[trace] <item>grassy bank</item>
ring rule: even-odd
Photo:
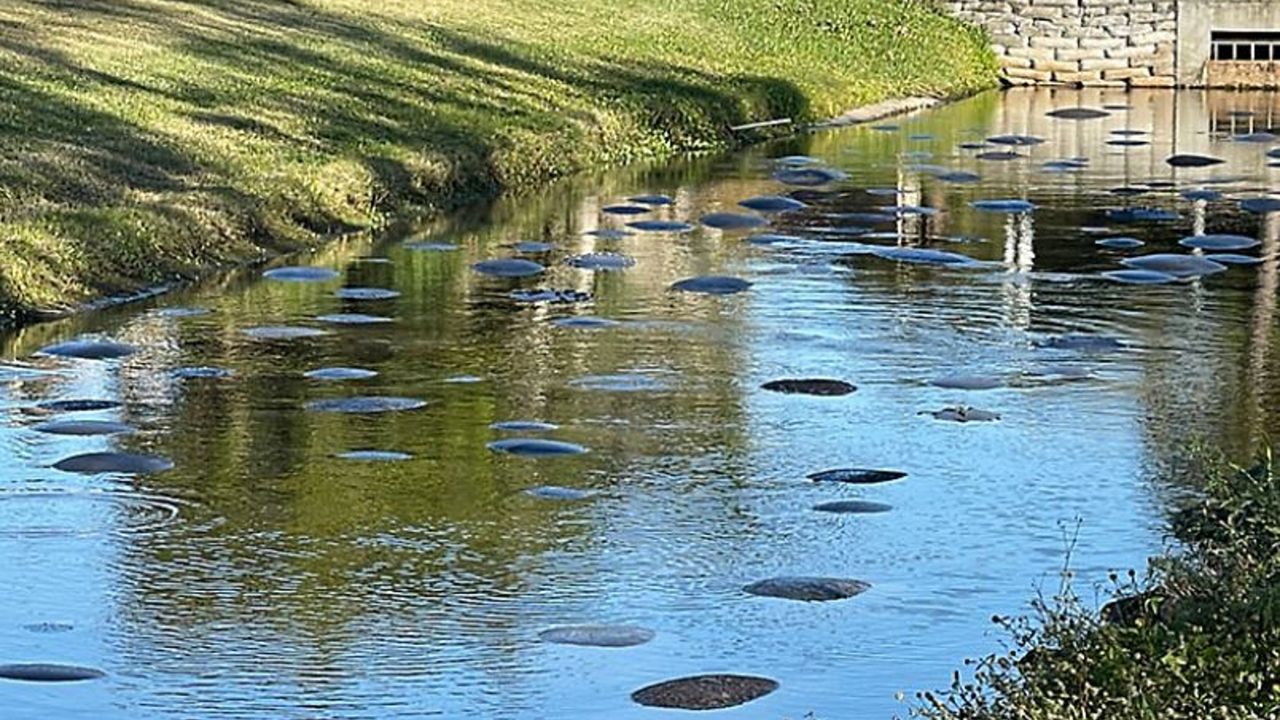
[[[1012,652],[978,661],[971,680],[958,680],[949,693],[921,695],[918,715],[937,720],[1077,720],[1114,718],[1128,720],[1183,720],[1274,718],[1280,716],[1280,469],[1270,456],[1252,469],[1234,468],[1217,461],[1204,469],[1203,498],[1172,516],[1170,530],[1182,542],[1178,553],[1151,560],[1148,577],[1112,577],[1118,599],[1093,613],[1071,588],[1069,575],[1058,595],[1035,603],[1036,616],[1025,619],[997,619],[1011,632]]]
[[[408,208],[441,208],[464,198],[537,183],[590,166],[733,143],[727,125],[773,117],[822,118],[858,104],[901,94],[964,94],[993,82],[995,67],[981,35],[938,14],[928,0],[667,0],[663,3],[621,0],[9,0],[0,4],[0,287],[0,308],[7,316],[62,307],[90,297],[196,273],[204,268],[310,244],[329,234],[371,225]]]

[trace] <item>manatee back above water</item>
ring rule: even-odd
[[[992,422],[1000,419],[1000,415],[994,412],[966,406],[944,408],[936,411],[929,411],[925,413],[939,420],[961,423],[980,422]]]
[[[811,473],[807,477],[815,482],[835,482],[851,484],[877,484],[894,481],[907,477],[907,473],[899,471],[856,468],[841,468]]]
[[[742,207],[760,212],[769,212],[774,213],[789,212],[807,208],[807,204],[793,198],[775,195],[753,197],[743,200],[738,203]]]
[[[520,258],[500,258],[478,262],[471,266],[478,273],[495,277],[512,278],[530,277],[544,272],[545,268],[538,263]]]
[[[355,396],[349,397],[314,400],[306,403],[304,407],[309,411],[355,414],[371,414],[415,410],[427,406],[427,401],[414,398],[391,396]]]
[[[1064,108],[1051,111],[1047,113],[1047,116],[1060,119],[1075,120],[1081,120],[1098,119],[1110,116],[1110,112],[1103,110],[1085,107],[1076,107],[1074,108]]]
[[[133,433],[136,429],[125,423],[111,421],[93,420],[64,420],[41,423],[31,427],[33,430],[44,433],[61,435],[82,436],[90,436]]]
[[[703,216],[699,219],[705,226],[724,231],[737,231],[754,229],[768,224],[767,220],[758,216],[725,212],[715,212]]]
[[[72,456],[56,462],[53,467],[59,471],[86,474],[149,474],[162,472],[173,468],[174,464],[166,458],[140,454],[113,452],[97,452]]]
[[[42,409],[57,412],[91,412],[117,408],[121,406],[120,402],[112,400],[88,399],[66,399],[41,402],[36,406]]]
[[[509,438],[488,443],[487,447],[495,452],[532,457],[546,457],[584,454],[589,451],[584,447],[576,444],[560,441],[537,438]]]
[[[847,395],[856,391],[857,387],[850,383],[840,380],[820,378],[786,378],[767,382],[761,386],[764,390],[786,394],[800,394],[831,397]]]
[[[599,252],[595,252],[574,256],[566,259],[565,264],[580,269],[596,271],[620,271],[634,266],[636,262],[634,258],[619,253]]]
[[[678,281],[671,286],[672,290],[702,294],[723,295],[734,294],[746,291],[753,286],[751,282],[739,278],[728,276],[699,276]]]
[[[1211,234],[1185,237],[1180,240],[1179,244],[1184,247],[1218,251],[1226,251],[1250,249],[1259,245],[1260,241],[1254,238],[1239,235],[1227,234]]]
[[[39,350],[37,354],[52,356],[82,359],[102,360],[123,358],[136,353],[137,349],[130,345],[107,340],[83,339],[77,339],[47,346]]]
[[[862,594],[871,588],[870,584],[860,580],[839,578],[798,576],[783,576],[755,582],[744,587],[744,591],[752,595],[810,602],[820,602],[847,599]]]
[[[892,506],[886,504],[868,501],[856,500],[841,500],[821,503],[812,507],[815,511],[839,514],[875,514],[887,512],[892,510]]]
[[[1212,157],[1192,154],[1176,154],[1166,158],[1166,163],[1173,167],[1183,167],[1194,168],[1207,167],[1222,164],[1226,161],[1221,159]]]
[[[394,299],[399,297],[401,293],[391,289],[372,287],[344,287],[338,289],[333,293],[335,297],[342,299],[356,301],[373,301]]]
[[[628,227],[645,232],[668,233],[686,233],[693,230],[694,226],[686,222],[670,220],[645,220],[628,223]]]
[[[739,706],[774,692],[779,686],[777,681],[760,677],[725,674],[714,674],[681,678],[651,685],[633,692],[631,696],[634,702],[643,706],[690,710],[714,710]]]
[[[1122,261],[1123,265],[1133,268],[1167,274],[1179,278],[1189,278],[1218,273],[1227,270],[1226,266],[1195,255],[1189,255],[1158,253],[1127,258]]]
[[[302,283],[309,282],[325,282],[338,279],[342,275],[335,270],[329,268],[306,266],[287,266],[268,270],[263,273],[263,277],[271,280]]]
[[[551,628],[538,634],[543,642],[584,646],[617,648],[637,646],[648,642],[655,637],[654,631],[642,627],[625,625],[578,625]]]
[[[1177,282],[1179,278],[1170,274],[1151,270],[1131,269],[1102,272],[1101,276],[1115,282],[1134,285],[1156,285]]]
[[[566,501],[579,501],[589,499],[592,493],[574,488],[548,485],[530,487],[521,492],[527,496],[543,500]]]
[[[106,673],[98,669],[80,666],[48,663],[14,663],[12,664],[0,664],[0,679],[4,679],[31,682],[74,682],[105,678]]]

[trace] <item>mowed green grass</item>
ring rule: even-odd
[[[68,307],[91,297],[192,275],[212,267],[313,244],[335,233],[376,225],[397,213],[445,208],[465,199],[528,186],[588,167],[734,143],[729,125],[777,117],[822,118],[867,101],[912,94],[962,95],[994,83],[995,64],[980,33],[950,20],[920,0],[236,0],[5,0],[0,8],[0,311],[11,317]]]

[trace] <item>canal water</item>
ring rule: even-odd
[[[710,671],[759,675],[779,681],[778,691],[717,718],[889,718],[909,710],[896,694],[945,687],[964,659],[1001,648],[991,616],[1023,612],[1038,588],[1056,589],[1069,544],[1081,594],[1102,601],[1108,571],[1139,567],[1163,546],[1163,515],[1187,491],[1176,462],[1197,441],[1245,459],[1275,408],[1276,217],[1243,213],[1238,200],[1261,196],[1275,179],[1263,143],[1233,139],[1271,127],[1280,99],[1259,94],[1030,90],[990,94],[882,125],[826,131],[741,152],[590,175],[375,241],[343,241],[287,263],[337,270],[330,282],[285,282],[246,269],[149,301],[25,328],[3,338],[0,447],[0,662],[56,662],[102,669],[104,678],[76,683],[0,682],[0,717],[16,720],[543,718],[641,720],[685,715],[633,704],[630,693],[653,682]],[[1130,255],[1188,252],[1177,241],[1200,231],[1257,237],[1259,263],[1175,283],[1129,286],[1102,277]],[[789,194],[807,204],[755,231],[797,236],[771,244],[742,231],[589,233],[655,217],[693,222],[756,195]],[[814,603],[748,595],[743,586],[781,574],[854,578],[872,586],[852,599]],[[654,630],[652,642],[622,649],[544,643],[548,627],[617,622]],[[52,465],[73,455],[123,450],[172,460],[172,470],[147,474],[63,472]],[[480,261],[517,255],[516,242],[549,242],[550,251],[523,256],[548,268],[534,279],[493,278],[472,269]],[[112,338],[139,350],[118,360],[40,356],[40,348],[79,336]],[[395,413],[333,413],[308,403],[352,396],[398,396],[427,402]],[[589,453],[534,457],[493,452],[489,442],[524,435],[574,443]],[[832,378],[858,386],[843,397],[774,393],[760,386],[781,378]],[[122,421],[136,433],[89,437],[41,433],[36,425],[63,419]],[[1009,161],[982,160],[963,146],[1008,133],[1044,138]],[[902,480],[872,486],[810,481],[808,474],[836,467],[903,471]],[[678,280],[711,273],[753,283],[738,295],[702,295],[671,290]],[[772,176],[789,167],[837,168],[848,176],[817,188],[786,186]],[[918,246],[971,257],[964,264],[900,263],[885,247]],[[581,270],[564,261],[589,251],[625,254],[635,263],[614,273]],[[519,302],[511,292],[535,287],[589,293],[586,303]],[[639,194],[668,194],[674,202],[631,217],[601,211]],[[815,512],[817,503],[858,499],[892,506],[874,515]],[[951,422],[928,413],[962,405],[998,414],[992,422]],[[120,406],[74,414],[41,404],[66,399],[104,399]],[[1027,199],[1033,213],[982,213],[971,201]],[[1177,152],[1219,157],[1221,166],[1173,169],[1164,160]],[[1047,113],[1072,106],[1110,107],[1104,118],[1068,121]],[[325,334],[282,339],[261,338],[261,326],[309,327]],[[339,287],[380,287],[400,294],[382,299],[338,298]],[[324,379],[307,373],[332,366],[376,370],[376,376]],[[387,322],[345,325],[316,319],[339,312],[383,316]],[[583,490],[577,500],[526,494],[538,485]],[[1145,241],[1138,250],[1107,249],[1095,241],[1122,235]],[[491,429],[513,419],[555,424],[542,432]],[[1173,211],[1125,224],[1125,207]],[[394,451],[399,459],[339,456],[355,450]],[[1222,197],[1189,201],[1179,193],[1201,188]],[[563,323],[580,315],[614,322]]]

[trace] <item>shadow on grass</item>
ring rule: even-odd
[[[53,48],[47,37],[73,31],[11,23],[0,38],[0,49],[21,58],[15,70],[0,77],[0,181],[13,196],[66,207],[127,202],[137,194],[211,190],[234,196],[242,187],[214,157],[139,119],[137,108],[151,106],[174,119],[241,134],[283,157],[316,160],[357,159],[375,179],[377,200],[392,210],[405,203],[437,205],[451,197],[483,195],[634,154],[635,148],[578,146],[605,138],[591,111],[623,112],[635,126],[629,143],[649,135],[648,153],[730,142],[727,126],[766,114],[802,116],[807,108],[799,90],[785,81],[766,78],[717,77],[676,66],[557,56],[541,48],[480,37],[431,24],[381,24],[292,2],[237,0],[156,3],[137,0],[45,0],[27,6],[70,16],[77,26],[138,35],[144,44],[167,44],[165,61],[131,77],[119,67],[93,67]],[[337,218],[306,218],[307,229],[322,230]],[[405,158],[416,155],[435,170],[427,173]],[[272,118],[287,118],[290,129],[281,128]]]

